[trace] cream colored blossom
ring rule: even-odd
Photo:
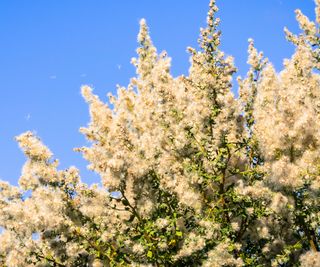
[[[263,266],[276,266],[287,261],[288,266],[300,260],[302,266],[319,266],[320,163],[320,91],[319,60],[319,0],[316,0],[316,22],[312,22],[299,11],[295,11],[302,33],[297,35],[286,30],[287,38],[297,46],[292,57],[284,61],[284,67],[279,73],[254,46],[253,40],[249,39],[248,60],[250,67],[246,78],[239,78],[239,98],[235,97],[233,91],[234,59],[220,50],[220,34],[215,1],[210,0],[206,27],[200,30],[199,49],[190,48],[190,67],[188,75],[175,77],[171,74],[171,60],[165,51],[159,53],[153,44],[145,19],[140,20],[137,55],[132,61],[137,75],[131,79],[127,87],[117,86],[116,95],[108,94],[109,102],[103,102],[88,85],[82,86],[81,92],[89,107],[90,121],[87,126],[79,129],[89,141],[88,146],[77,149],[89,163],[88,168],[101,176],[101,184],[87,185],[81,181],[79,170],[73,166],[61,171],[51,152],[33,132],[27,132],[17,137],[18,144],[27,158],[17,187],[0,181],[0,266],[7,266],[159,266],[243,266],[247,264]]]
[[[207,267],[211,267],[228,266],[244,266],[242,261],[240,258],[236,259],[230,252],[229,254],[229,245],[227,240],[226,242],[222,242],[218,245],[212,250],[208,252],[208,259],[204,262],[203,266]]]
[[[301,266],[304,267],[319,267],[320,265],[320,253],[318,252],[314,252],[308,251],[310,252],[307,252],[300,257]]]

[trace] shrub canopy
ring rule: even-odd
[[[17,187],[0,181],[0,266],[209,266],[320,266],[320,51],[320,1],[316,0],[316,21],[312,22],[297,9],[296,14],[302,33],[296,36],[286,29],[286,36],[296,47],[291,59],[285,60],[283,70],[277,74],[272,64],[254,47],[253,40],[249,40],[248,61],[250,68],[245,79],[238,79],[239,99],[232,94],[232,78],[236,71],[232,57],[226,57],[219,47],[220,42],[219,19],[215,17],[217,9],[215,1],[211,0],[205,29],[201,29],[198,49],[189,48],[191,65],[188,76],[173,77],[170,73],[170,59],[165,52],[159,54],[151,41],[145,19],[140,22],[138,57],[132,60],[137,74],[126,88],[118,87],[117,96],[110,95],[111,107],[99,99],[88,86],[82,86],[82,94],[90,108],[91,120],[87,127],[79,129],[91,143],[91,147],[76,148],[90,164],[89,168],[101,176],[102,186],[84,184],[75,166],[61,171],[51,152],[31,131],[17,137],[20,146],[27,158]]]

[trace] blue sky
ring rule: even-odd
[[[84,84],[92,85],[95,90],[105,101],[107,92],[115,92],[116,84],[127,85],[130,77],[134,76],[135,71],[129,62],[135,54],[138,23],[141,18],[146,18],[154,42],[159,51],[166,50],[172,58],[172,72],[174,76],[188,73],[189,57],[185,50],[187,46],[196,47],[200,27],[205,25],[207,8],[209,0],[163,0],[159,1],[137,0],[110,1],[112,0],[35,0],[31,1],[13,0],[0,0],[0,7],[0,94],[1,99],[0,112],[0,179],[17,184],[25,159],[14,140],[15,136],[27,130],[35,131],[54,153],[61,163],[60,168],[66,168],[73,164],[81,170],[82,179],[89,183],[98,182],[100,177],[86,170],[86,162],[79,153],[73,152],[73,148],[87,144],[85,138],[78,132],[79,126],[84,126],[89,122],[88,109],[80,94],[80,86]],[[290,57],[294,49],[284,38],[283,27],[287,26],[291,31],[298,32],[294,11],[297,7],[314,20],[314,0],[217,0],[220,10],[218,14],[221,19],[222,41],[222,50],[235,57],[236,64],[239,69],[238,75],[244,75],[248,67],[246,63],[248,37],[253,38],[258,49],[264,51],[265,55],[273,62],[277,70],[281,69],[283,58]]]

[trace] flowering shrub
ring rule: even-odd
[[[82,95],[90,106],[91,121],[87,127],[79,129],[93,145],[76,149],[90,162],[89,168],[101,176],[103,187],[81,183],[77,168],[58,170],[58,161],[33,133],[27,132],[16,138],[27,158],[17,188],[5,182],[0,182],[0,266],[9,266],[233,266],[320,266],[320,47],[320,0],[316,1],[316,21],[312,22],[299,11],[295,13],[302,32],[297,36],[286,30],[287,39],[297,46],[292,58],[285,61],[283,70],[278,74],[272,65],[254,46],[253,40],[249,40],[249,58],[250,70],[244,79],[239,79],[239,99],[232,94],[232,76],[236,71],[232,59],[219,50],[220,33],[217,29],[219,21],[215,16],[217,9],[215,2],[211,0],[206,29],[200,29],[199,50],[190,47],[191,61],[189,75],[173,78],[170,73],[170,61],[165,52],[158,54],[151,41],[145,21],[140,22],[138,57],[131,61],[138,71],[127,88],[118,87],[117,97],[110,95],[111,108],[100,100],[87,85],[82,87]]]

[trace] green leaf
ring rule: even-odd
[[[176,233],[176,236],[182,237],[183,233],[180,231],[176,231],[175,235]]]
[[[147,257],[150,258],[152,258],[153,254],[152,251],[149,250],[147,253]]]
[[[129,203],[127,199],[122,199],[122,204],[125,206],[129,206]]]

